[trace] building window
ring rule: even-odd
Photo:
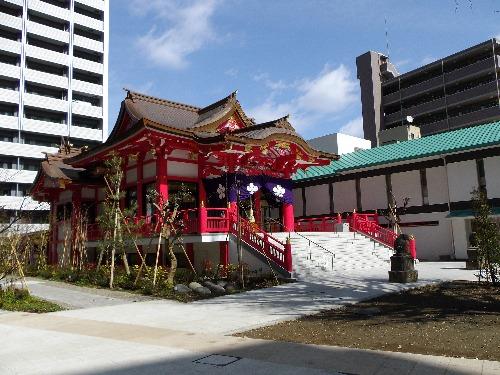
[[[422,204],[424,205],[428,205],[429,203],[428,193],[427,180],[426,173],[426,169],[421,169],[420,172],[421,191],[422,197]]]
[[[131,188],[126,190],[125,201],[125,207],[128,209],[134,209],[135,214],[136,213],[137,207],[137,191],[135,188]]]
[[[483,159],[476,159],[476,163],[478,179],[478,186],[480,191],[487,195],[486,178],[485,176],[484,161]]]

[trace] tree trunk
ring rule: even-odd
[[[109,284],[111,289],[113,288],[114,274],[115,261],[116,247],[117,227],[118,225],[118,212],[116,208],[116,202],[114,206],[115,210],[115,214],[114,223],[113,237],[111,253],[111,261],[110,280],[110,284]]]
[[[170,259],[171,265],[170,263],[170,268],[168,276],[167,281],[169,285],[173,285],[174,284],[174,280],[177,268],[177,259],[174,252],[174,242],[167,240],[168,244]]]
[[[164,228],[160,228],[160,231],[159,236],[157,249],[156,256],[155,264],[153,281],[153,285],[156,285],[156,281],[158,266],[159,256],[161,247],[162,233],[162,229]]]

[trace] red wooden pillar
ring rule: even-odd
[[[51,202],[50,223],[50,239],[48,251],[48,263],[53,265],[57,263],[58,259],[57,250],[57,240],[58,236],[57,219],[57,200],[53,197]]]
[[[200,155],[198,155],[198,197],[199,205],[201,206],[203,201],[203,205],[207,205],[207,199],[205,187],[203,181],[203,172],[204,166],[202,162],[202,159]]]
[[[409,251],[411,256],[414,260],[417,259],[416,248],[416,241],[413,235],[410,236],[409,245]]]
[[[355,208],[351,216],[351,220],[350,225],[352,230],[354,231],[358,228],[356,228],[357,224],[357,214]]]
[[[340,213],[338,213],[337,216],[337,224],[342,224],[342,217]]]
[[[208,230],[207,225],[207,210],[203,202],[200,203],[202,203],[199,208],[198,220],[199,232],[200,233],[207,233]]]
[[[166,202],[168,199],[168,192],[167,169],[167,161],[165,152],[164,148],[156,150],[156,172],[157,176],[156,183],[156,189],[159,195],[160,202]]]
[[[136,216],[142,216],[143,214],[143,171],[144,153],[139,153],[137,160],[136,166],[137,170],[137,187],[136,191],[137,197],[137,211]]]
[[[291,273],[293,271],[292,260],[291,243],[289,238],[286,239],[285,248],[284,258],[285,266],[286,270]]]
[[[122,179],[120,183],[120,191],[123,192],[125,191],[127,176],[127,172],[128,158],[127,156],[123,158],[123,160],[121,166],[123,172]],[[119,206],[120,204],[120,209],[123,210],[125,209],[125,195],[124,193],[120,199]]]
[[[219,242],[220,248],[220,253],[219,262],[221,269],[222,274],[225,276],[227,273],[227,269],[229,262],[229,242],[227,241],[221,241],[223,242]]]
[[[293,204],[287,203],[283,203],[282,207],[283,221],[284,230],[289,232],[294,231],[294,209]]]

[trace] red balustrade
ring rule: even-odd
[[[387,228],[381,227],[378,223],[374,214],[353,214],[350,219],[350,226],[351,230],[359,232],[389,247],[394,248],[394,242],[397,237],[397,233]]]
[[[241,239],[256,250],[260,252],[277,264],[289,272],[292,272],[292,263],[291,246],[289,242],[283,243],[257,226],[255,223],[251,223],[243,218],[239,218]],[[238,221],[232,216],[230,223],[230,232],[236,236],[238,236]]]

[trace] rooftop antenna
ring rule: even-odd
[[[389,57],[389,43],[388,32],[387,19],[388,18],[384,17],[385,30],[386,48],[386,55],[388,59]]]

